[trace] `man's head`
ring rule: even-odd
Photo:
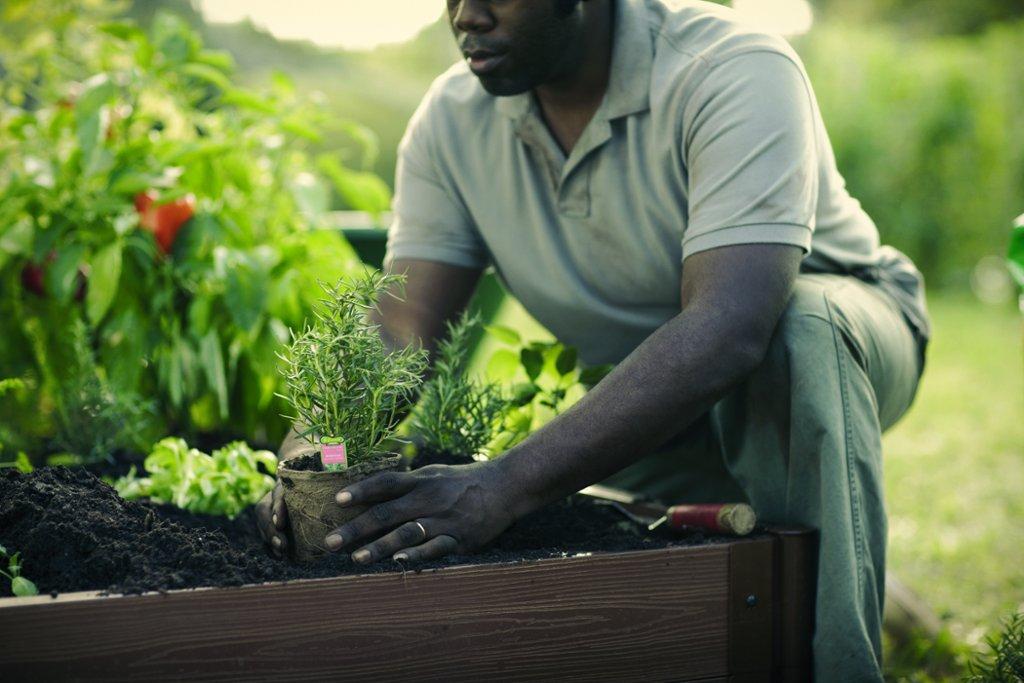
[[[582,6],[591,0],[448,0],[448,13],[451,25],[460,49],[486,90],[495,96],[506,96],[519,94],[556,79],[577,67],[583,35]]]

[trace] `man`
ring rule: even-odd
[[[763,521],[811,526],[821,531],[814,669],[821,680],[879,680],[886,521],[882,497],[880,434],[909,408],[921,373],[928,328],[919,275],[903,255],[879,246],[877,228],[845,190],[808,79],[797,56],[782,39],[750,29],[730,10],[702,2],[666,4],[665,0],[448,0],[449,21],[466,59],[436,81],[411,122],[401,147],[388,264],[407,276],[405,301],[384,300],[380,314],[383,334],[395,344],[421,343],[432,349],[446,322],[464,308],[483,269],[492,264],[508,288],[537,319],[590,363],[616,362],[617,368],[574,407],[494,462],[372,477],[338,493],[338,504],[369,503],[372,509],[326,537],[331,550],[351,549],[357,563],[393,557],[413,562],[471,550],[490,541],[521,516],[597,481],[637,490],[669,502],[749,500]],[[263,505],[265,534],[283,551],[286,511],[277,495]]]

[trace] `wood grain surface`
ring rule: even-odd
[[[471,681],[490,680],[639,681],[705,680],[728,676],[730,603],[730,557],[758,555],[758,549],[735,551],[739,543],[771,547],[773,539],[767,537],[724,544],[555,559],[520,564],[467,566],[414,573],[344,577],[229,589],[212,589],[121,597],[80,594],[50,598],[0,600],[0,677],[5,681],[97,680],[284,681],[361,680]],[[770,671],[771,657],[766,660],[744,658],[744,671]],[[770,576],[772,562],[760,568]]]

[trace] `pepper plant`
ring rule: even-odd
[[[504,418],[502,428],[486,449],[493,454],[498,454],[516,445],[571,405],[602,379],[614,368],[610,364],[584,367],[579,363],[577,349],[554,341],[524,341],[516,330],[503,326],[493,325],[486,328],[491,335],[508,347],[495,351],[487,362],[487,373],[494,380],[513,383],[509,408]]]
[[[388,187],[373,175],[348,166],[372,164],[372,136],[360,126],[333,119],[280,73],[260,92],[237,86],[230,55],[206,49],[184,21],[159,13],[148,31],[116,19],[117,3],[63,0],[23,0],[0,5],[0,252],[0,318],[6,322],[0,344],[0,377],[23,377],[38,388],[0,406],[0,424],[20,440],[5,447],[40,451],[55,430],[63,384],[76,354],[66,335],[77,319],[87,320],[98,362],[110,386],[155,402],[157,433],[232,433],[272,442],[285,434],[277,349],[289,340],[289,328],[302,327],[319,295],[318,278],[333,280],[362,270],[354,251],[336,231],[325,230],[332,191],[351,209],[380,212],[389,206]],[[349,135],[339,148],[324,148],[328,136]]]
[[[371,316],[380,295],[392,296],[389,290],[401,283],[402,277],[383,273],[369,273],[359,278],[324,286],[325,297],[315,313],[315,321],[295,336],[283,357],[286,363],[287,398],[294,412],[289,419],[302,427],[301,436],[311,443],[344,443],[347,459],[346,465],[324,465],[330,472],[384,456],[383,444],[395,435],[398,426],[420,387],[427,365],[427,351],[411,346],[392,350],[381,337],[378,325],[372,322]]]

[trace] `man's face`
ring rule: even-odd
[[[447,4],[450,23],[459,47],[474,73],[488,92],[497,96],[516,95],[530,90],[552,79],[571,57],[576,35],[579,29],[575,14],[564,10],[565,0],[448,0]]]

